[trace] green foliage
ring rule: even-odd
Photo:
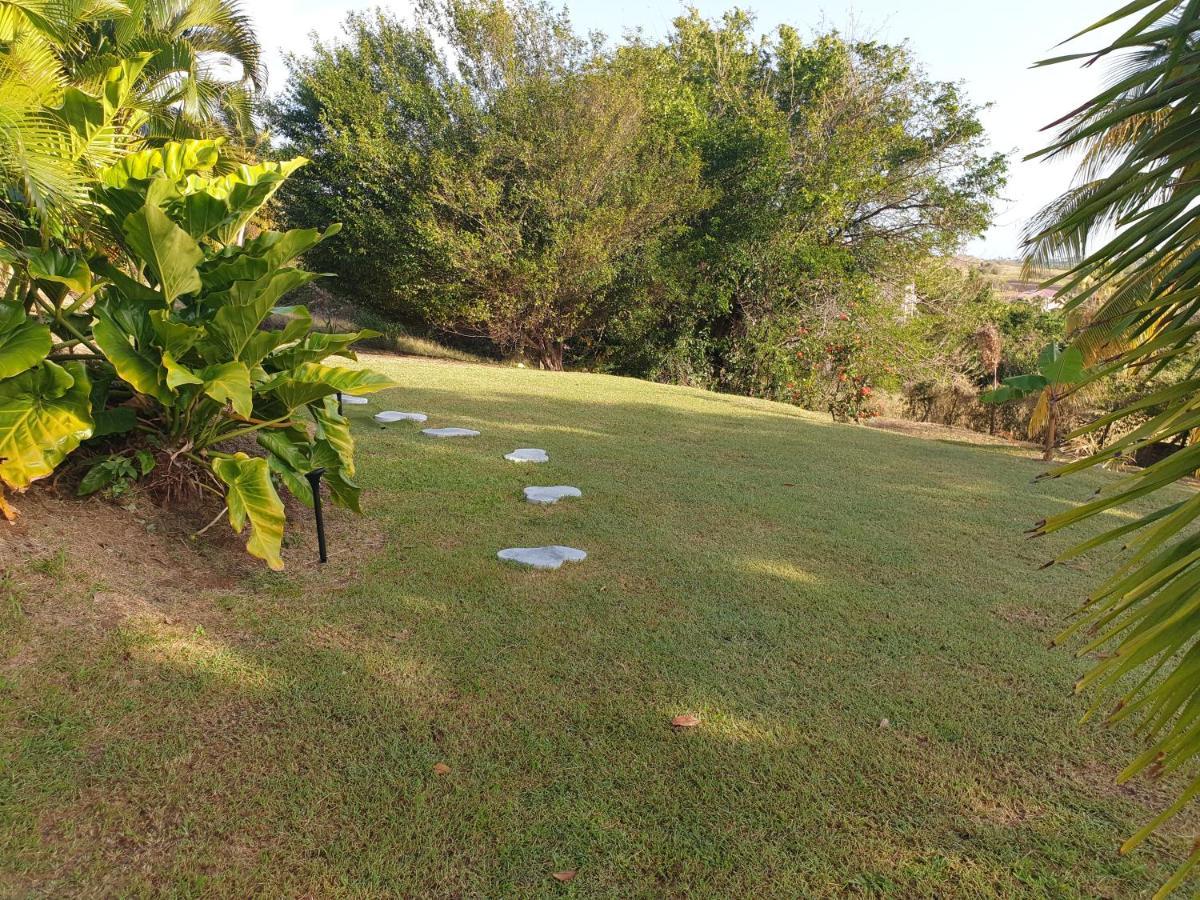
[[[1102,346],[1119,348],[1089,376],[1094,381],[1122,371],[1152,379],[1178,364],[1184,374],[1153,384],[1133,401],[1087,425],[1081,433],[1106,432],[1114,424],[1137,423],[1097,453],[1052,472],[1058,478],[1167,441],[1184,449],[1125,478],[1089,502],[1053,516],[1037,525],[1036,534],[1048,534],[1151,497],[1159,507],[1131,513],[1130,519],[1058,558],[1063,561],[1094,547],[1131,547],[1111,576],[1092,591],[1074,623],[1059,639],[1086,635],[1081,654],[1098,654],[1099,661],[1077,687],[1096,690],[1093,714],[1115,693],[1120,698],[1108,720],[1138,722],[1147,746],[1120,775],[1122,782],[1141,773],[1191,772],[1200,748],[1200,680],[1197,675],[1200,591],[1200,538],[1194,528],[1200,507],[1195,495],[1181,499],[1162,491],[1200,469],[1197,366],[1200,301],[1200,271],[1195,224],[1200,149],[1193,137],[1200,114],[1200,7],[1194,3],[1136,0],[1085,31],[1085,35],[1109,24],[1121,31],[1113,43],[1094,53],[1073,54],[1048,63],[1116,55],[1116,76],[1105,90],[1062,120],[1062,132],[1043,155],[1083,152],[1079,185],[1045,210],[1029,237],[1030,262],[1066,264],[1066,289],[1076,292],[1075,309],[1097,301],[1099,307],[1073,341],[1087,354]],[[1123,846],[1131,851],[1200,792],[1200,779],[1194,779],[1180,797]],[[1173,890],[1200,861],[1200,848],[1194,848],[1185,865],[1161,890],[1161,897]]]
[[[1064,348],[1055,342],[1043,349],[1038,361],[1039,371],[1035,373],[1008,377],[1004,381],[1002,386],[981,396],[982,403],[1001,404],[1026,397],[1052,387],[1075,385],[1083,381],[1086,376],[1082,352],[1076,347]]]
[[[151,473],[157,465],[154,455],[146,449],[139,449],[130,454],[111,454],[93,460],[77,489],[78,496],[89,496],[98,492],[103,492],[108,496],[115,499],[129,492],[135,482]]]
[[[283,505],[274,489],[275,476],[306,504],[314,501],[304,473],[322,466],[335,503],[357,510],[360,506],[349,426],[336,410],[335,392],[369,393],[392,384],[365,370],[329,365],[331,357],[354,359],[351,344],[376,332],[312,333],[312,318],[304,308],[279,305],[288,292],[319,277],[294,265],[296,258],[339,230],[265,231],[245,240],[246,224],[304,160],[224,167],[220,141],[187,141],[132,153],[97,173],[93,191],[98,236],[110,253],[89,259],[76,249],[8,248],[9,298],[0,302],[0,480],[17,492],[50,473],[83,441],[96,436],[127,447],[92,464],[80,487],[80,493],[122,494],[134,480],[150,477],[224,497],[231,525],[239,532],[250,524],[249,552],[280,568]],[[257,436],[264,454],[251,460],[226,443]],[[276,332],[263,327],[271,315],[285,315],[288,324]]]
[[[86,369],[80,362],[69,362],[63,365],[44,360],[15,376],[0,382],[0,480],[10,489],[23,490],[35,480],[46,477],[84,440],[91,436],[93,428],[90,399],[90,385]]]
[[[320,265],[356,287],[355,301],[414,324],[439,326],[449,334],[484,334],[503,349],[557,369],[568,359],[628,373],[782,397],[790,380],[787,349],[797,326],[853,299],[878,299],[865,318],[882,321],[891,299],[880,284],[902,282],[932,251],[947,251],[985,227],[1005,172],[1003,159],[985,154],[978,111],[955,86],[926,79],[905,48],[852,41],[831,33],[806,43],[790,28],[760,41],[747,14],[734,11],[716,23],[688,13],[662,44],[629,37],[611,50],[575,35],[565,17],[538,3],[450,0],[424,6],[411,27],[383,15],[350,17],[342,43],[317,43],[310,55],[291,59],[292,85],[272,111],[274,129],[315,162],[282,193],[285,215],[296,226],[337,218],[348,224],[338,255],[315,253]]]
[[[243,168],[230,175],[213,174],[212,146],[185,145],[134,155],[103,176],[103,195],[111,210],[128,209],[114,238],[138,275],[131,279],[106,266],[109,278],[96,293],[94,339],[118,380],[132,388],[140,431],[171,460],[185,459],[213,477],[209,489],[220,486],[235,531],[251,525],[248,551],[279,569],[284,511],[269,474],[273,470],[301,501],[312,504],[311,491],[298,487],[317,459],[326,469],[335,502],[357,509],[357,488],[353,482],[353,444],[347,423],[330,400],[337,391],[369,392],[390,386],[389,380],[363,370],[323,365],[327,357],[354,357],[349,345],[373,332],[334,335],[311,333],[312,318],[303,307],[280,308],[284,294],[319,277],[292,265],[295,258],[338,230],[265,232],[241,244],[230,242],[247,218],[301,161]],[[267,456],[254,458],[221,449],[230,439],[258,434]],[[278,332],[262,327],[272,313],[288,315],[288,324]]]

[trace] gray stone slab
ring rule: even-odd
[[[524,488],[524,496],[529,503],[537,505],[552,505],[566,498],[579,498],[583,496],[580,489],[570,486],[531,486]]]
[[[544,463],[549,461],[549,455],[545,450],[532,448],[521,448],[505,455],[505,459],[515,462],[538,463]]]
[[[423,429],[422,433],[429,436],[437,438],[455,438],[476,437],[480,435],[479,431],[463,428],[451,427],[449,428],[431,428]]]
[[[497,555],[499,559],[513,562],[541,570],[557,570],[566,562],[578,562],[587,558],[587,553],[581,550],[565,546],[556,545],[536,548],[510,548],[499,551]]]
[[[412,412],[383,411],[374,415],[374,420],[381,424],[388,424],[403,421],[411,421],[421,423],[426,422],[428,418],[427,414]]]

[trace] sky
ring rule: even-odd
[[[1018,256],[1022,228],[1031,215],[1069,186],[1072,170],[1070,163],[1022,162],[1022,156],[1043,146],[1047,136],[1039,130],[1096,93],[1104,72],[1071,64],[1031,70],[1032,62],[1063,52],[1054,46],[1120,5],[1114,0],[1012,0],[1002,4],[970,0],[741,0],[741,5],[755,13],[758,28],[765,33],[786,22],[805,35],[829,28],[890,42],[908,41],[933,79],[963,82],[972,101],[991,106],[981,115],[994,151],[1012,154],[1012,172],[992,230],[966,248],[968,253],[986,258],[1006,258]],[[277,91],[287,82],[283,54],[307,49],[314,31],[325,41],[337,37],[346,12],[381,5],[404,17],[412,6],[408,0],[243,0],[267,52],[270,90]],[[579,30],[598,30],[615,37],[630,29],[640,29],[650,38],[664,35],[685,4],[668,0],[574,0],[566,4]],[[717,17],[734,3],[694,0],[703,15]],[[1086,50],[1096,42],[1083,39],[1079,47]]]

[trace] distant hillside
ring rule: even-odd
[[[978,270],[994,284],[1002,297],[1007,300],[1026,299],[1034,299],[1033,295],[1041,295],[1041,299],[1048,300],[1058,293],[1060,286],[1055,282],[1064,273],[1060,271],[1050,273],[1055,280],[1048,284],[1042,281],[1024,279],[1022,275],[1022,261],[1014,259],[997,259],[991,260],[962,255],[955,257],[955,264],[965,269],[972,268]]]

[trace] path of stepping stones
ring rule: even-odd
[[[507,548],[496,553],[499,559],[513,562],[541,570],[557,570],[566,562],[578,562],[587,558],[586,551],[559,545],[531,548]],[[527,503],[544,506],[553,505],[566,498],[581,498],[583,493],[577,488],[569,486],[531,486],[523,489]],[[406,421],[425,423],[428,419],[427,414],[415,412],[383,411],[374,415],[374,420],[382,425]],[[544,450],[536,448],[519,448],[504,456],[506,460],[518,463],[547,463],[550,455]],[[435,439],[479,437],[480,431],[459,427],[423,428],[422,433]],[[368,404],[368,398],[342,395],[343,402],[355,405]]]

